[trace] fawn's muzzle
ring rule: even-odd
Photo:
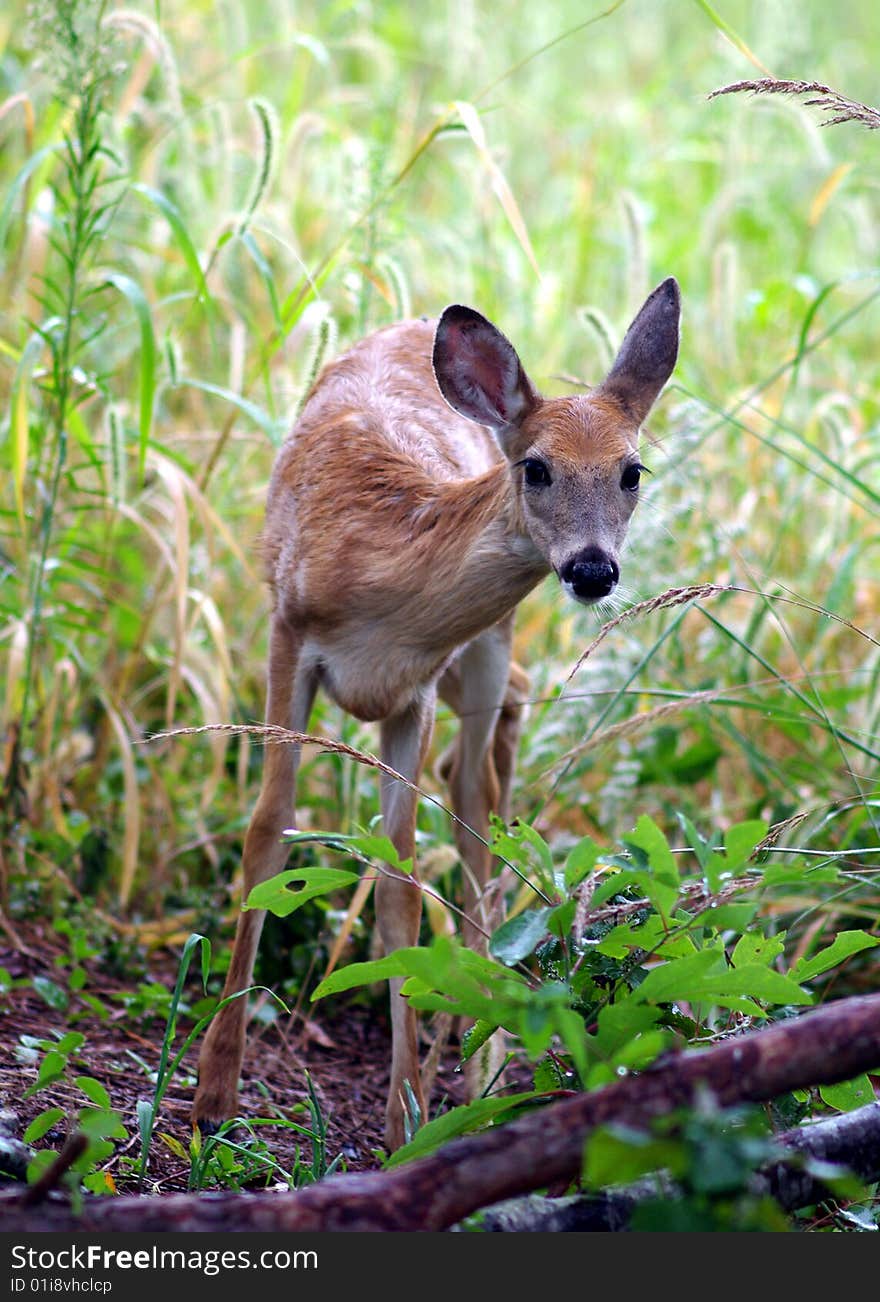
[[[619,568],[616,562],[598,548],[592,547],[572,558],[559,571],[559,578],[576,599],[585,602],[594,602],[606,597],[613,591],[619,580]]]

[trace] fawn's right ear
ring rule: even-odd
[[[647,299],[629,327],[610,372],[596,391],[616,398],[638,426],[642,423],[674,368],[678,355],[680,320],[680,292],[676,280],[670,277],[659,285]]]
[[[473,309],[458,304],[446,308],[440,317],[435,334],[432,362],[437,382],[444,399],[459,414],[501,432],[505,427],[518,425],[540,400],[525,372],[511,343],[492,323]]]

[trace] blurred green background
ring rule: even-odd
[[[878,189],[880,136],[854,121],[831,126],[799,97],[706,96],[718,86],[766,75],[826,83],[855,101],[875,99],[880,43],[875,4],[788,0],[627,0],[606,9],[553,0],[529,8],[503,0],[440,3],[167,3],[119,8],[86,0],[11,1],[0,16],[0,687],[3,903],[15,918],[49,893],[63,908],[78,898],[186,927],[225,908],[259,774],[259,747],[220,733],[142,744],[164,727],[249,722],[261,718],[267,607],[258,543],[265,488],[274,452],[320,363],[368,329],[457,300],[474,304],[510,335],[534,381],[548,394],[599,378],[641,298],[667,274],[680,279],[684,304],[682,351],[674,379],[646,429],[643,458],[652,472],[623,567],[628,602],[704,581],[742,589],[647,613],[619,625],[556,698],[599,625],[595,613],[574,611],[549,581],[522,606],[517,649],[534,682],[515,809],[558,842],[587,832],[612,841],[646,811],[670,829],[683,811],[705,831],[754,815],[785,824],[778,845],[848,855],[854,877],[846,907],[876,914],[878,691]],[[301,825],[348,829],[377,812],[372,775],[341,760],[311,756],[302,775]],[[372,731],[319,706],[313,729],[374,750]],[[426,807],[421,823],[426,849],[450,844],[448,820]],[[86,88],[93,113],[89,136],[77,107]]]

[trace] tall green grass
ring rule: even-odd
[[[434,313],[451,300],[475,303],[510,335],[539,386],[556,393],[596,378],[646,290],[668,273],[682,281],[685,309],[681,364],[646,434],[644,460],[653,472],[623,569],[627,601],[709,581],[725,592],[621,622],[559,694],[598,623],[571,610],[549,582],[523,604],[516,651],[534,677],[516,806],[554,840],[594,833],[613,840],[645,810],[671,827],[682,812],[705,830],[757,815],[788,824],[776,844],[849,857],[853,895],[825,907],[824,921],[876,899],[880,490],[877,377],[880,142],[856,126],[821,127],[813,110],[794,100],[706,96],[763,65],[779,76],[823,81],[870,103],[880,40],[869,0],[833,12],[817,0],[598,3],[593,13],[568,0],[533,7],[465,0],[433,6],[172,2],[121,9],[87,0],[40,0],[33,13],[14,0],[0,18],[0,617],[3,900],[15,914],[34,890],[62,902],[78,894],[150,915],[225,896],[259,776],[257,748],[226,737],[142,745],[163,729],[260,718],[267,607],[257,545],[266,482],[275,450],[321,361],[365,331],[408,313]],[[377,810],[372,776],[355,764],[311,758],[303,771],[301,823],[347,828]],[[372,733],[321,705],[314,729],[372,750]],[[421,820],[427,845],[449,842],[449,822],[427,806]],[[72,244],[80,211],[89,240]]]

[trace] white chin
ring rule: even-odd
[[[586,597],[578,595],[575,591],[572,585],[568,582],[561,580],[561,586],[567,597],[579,604],[586,607],[592,607],[605,598],[595,597]]]

